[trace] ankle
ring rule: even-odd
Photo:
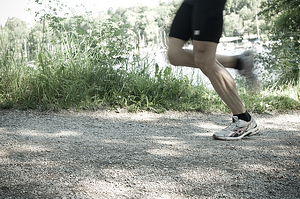
[[[243,120],[247,122],[249,122],[251,120],[251,116],[248,112],[247,110],[245,113],[241,114],[233,115],[236,116],[237,116],[239,120]]]
[[[242,66],[240,58],[237,56],[237,60],[236,64],[235,69],[240,70],[242,69]]]

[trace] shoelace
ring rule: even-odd
[[[233,130],[237,127],[239,127],[239,122],[237,121],[230,124],[230,125],[225,128],[225,130]]]

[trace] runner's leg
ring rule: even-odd
[[[171,64],[177,66],[185,66],[197,68],[194,59],[193,50],[183,49],[183,47],[186,42],[183,40],[172,37],[170,37],[169,40],[168,57]],[[235,56],[228,56],[216,54],[216,59],[226,68],[235,68],[237,63],[237,57]]]
[[[200,41],[193,40],[194,50],[194,57],[195,63],[197,68],[200,68],[203,73],[208,77],[214,88],[218,94],[231,110],[234,115],[246,113],[246,110],[241,100],[237,91],[235,82],[229,72],[223,67],[221,63],[216,60],[216,51],[217,43]]]

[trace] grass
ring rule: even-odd
[[[13,107],[25,109],[55,110],[75,108],[76,109],[97,109],[102,107],[111,108],[126,108],[130,111],[148,110],[158,112],[162,112],[166,110],[211,112],[228,112],[230,111],[214,91],[208,89],[203,85],[194,85],[186,76],[174,75],[170,68],[160,68],[156,65],[148,65],[147,60],[140,60],[137,64],[143,64],[146,69],[134,68],[127,70],[120,68],[116,69],[111,66],[96,66],[92,64],[76,62],[67,66],[56,63],[57,59],[51,60],[47,60],[42,53],[38,69],[26,66],[24,63],[12,63],[9,68],[2,68],[1,74],[1,93],[0,98],[1,108],[11,108]],[[266,111],[271,111],[300,110],[299,91],[299,87],[293,86],[265,88],[259,93],[255,94],[242,87],[239,91],[242,99],[248,109],[254,112],[262,113]],[[153,76],[148,70],[156,66],[157,73]]]
[[[30,61],[19,55],[24,53],[17,52],[7,38],[7,34],[0,34],[0,108],[38,109],[42,110],[79,109],[120,108],[125,108],[129,111],[138,111],[145,110],[159,113],[168,110],[210,112],[221,112],[226,113],[231,112],[214,91],[199,83],[198,79],[189,78],[171,67],[159,66],[154,60],[136,55],[132,55],[130,59],[122,56],[130,51],[130,47],[120,48],[126,42],[122,38],[109,45],[95,47],[94,49],[103,53],[101,54],[91,49],[88,41],[85,45],[73,38],[66,36],[59,44],[62,48],[43,48],[42,43],[37,54],[37,58]],[[279,111],[300,110],[300,97],[299,86],[292,85],[264,87],[261,92],[254,94],[249,91],[240,80],[238,86],[240,95],[246,106],[250,111],[260,113],[268,111]],[[113,45],[118,46],[119,49],[112,54]]]

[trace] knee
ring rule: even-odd
[[[215,59],[208,57],[210,56],[205,55],[205,53],[197,53],[194,58],[195,65],[207,76],[213,72],[215,70],[213,70],[215,66]]]
[[[216,70],[215,71],[216,65],[216,50],[217,44],[212,42],[193,41],[194,47],[194,62],[197,67],[200,68],[203,73],[207,76],[211,74],[214,74]]]

